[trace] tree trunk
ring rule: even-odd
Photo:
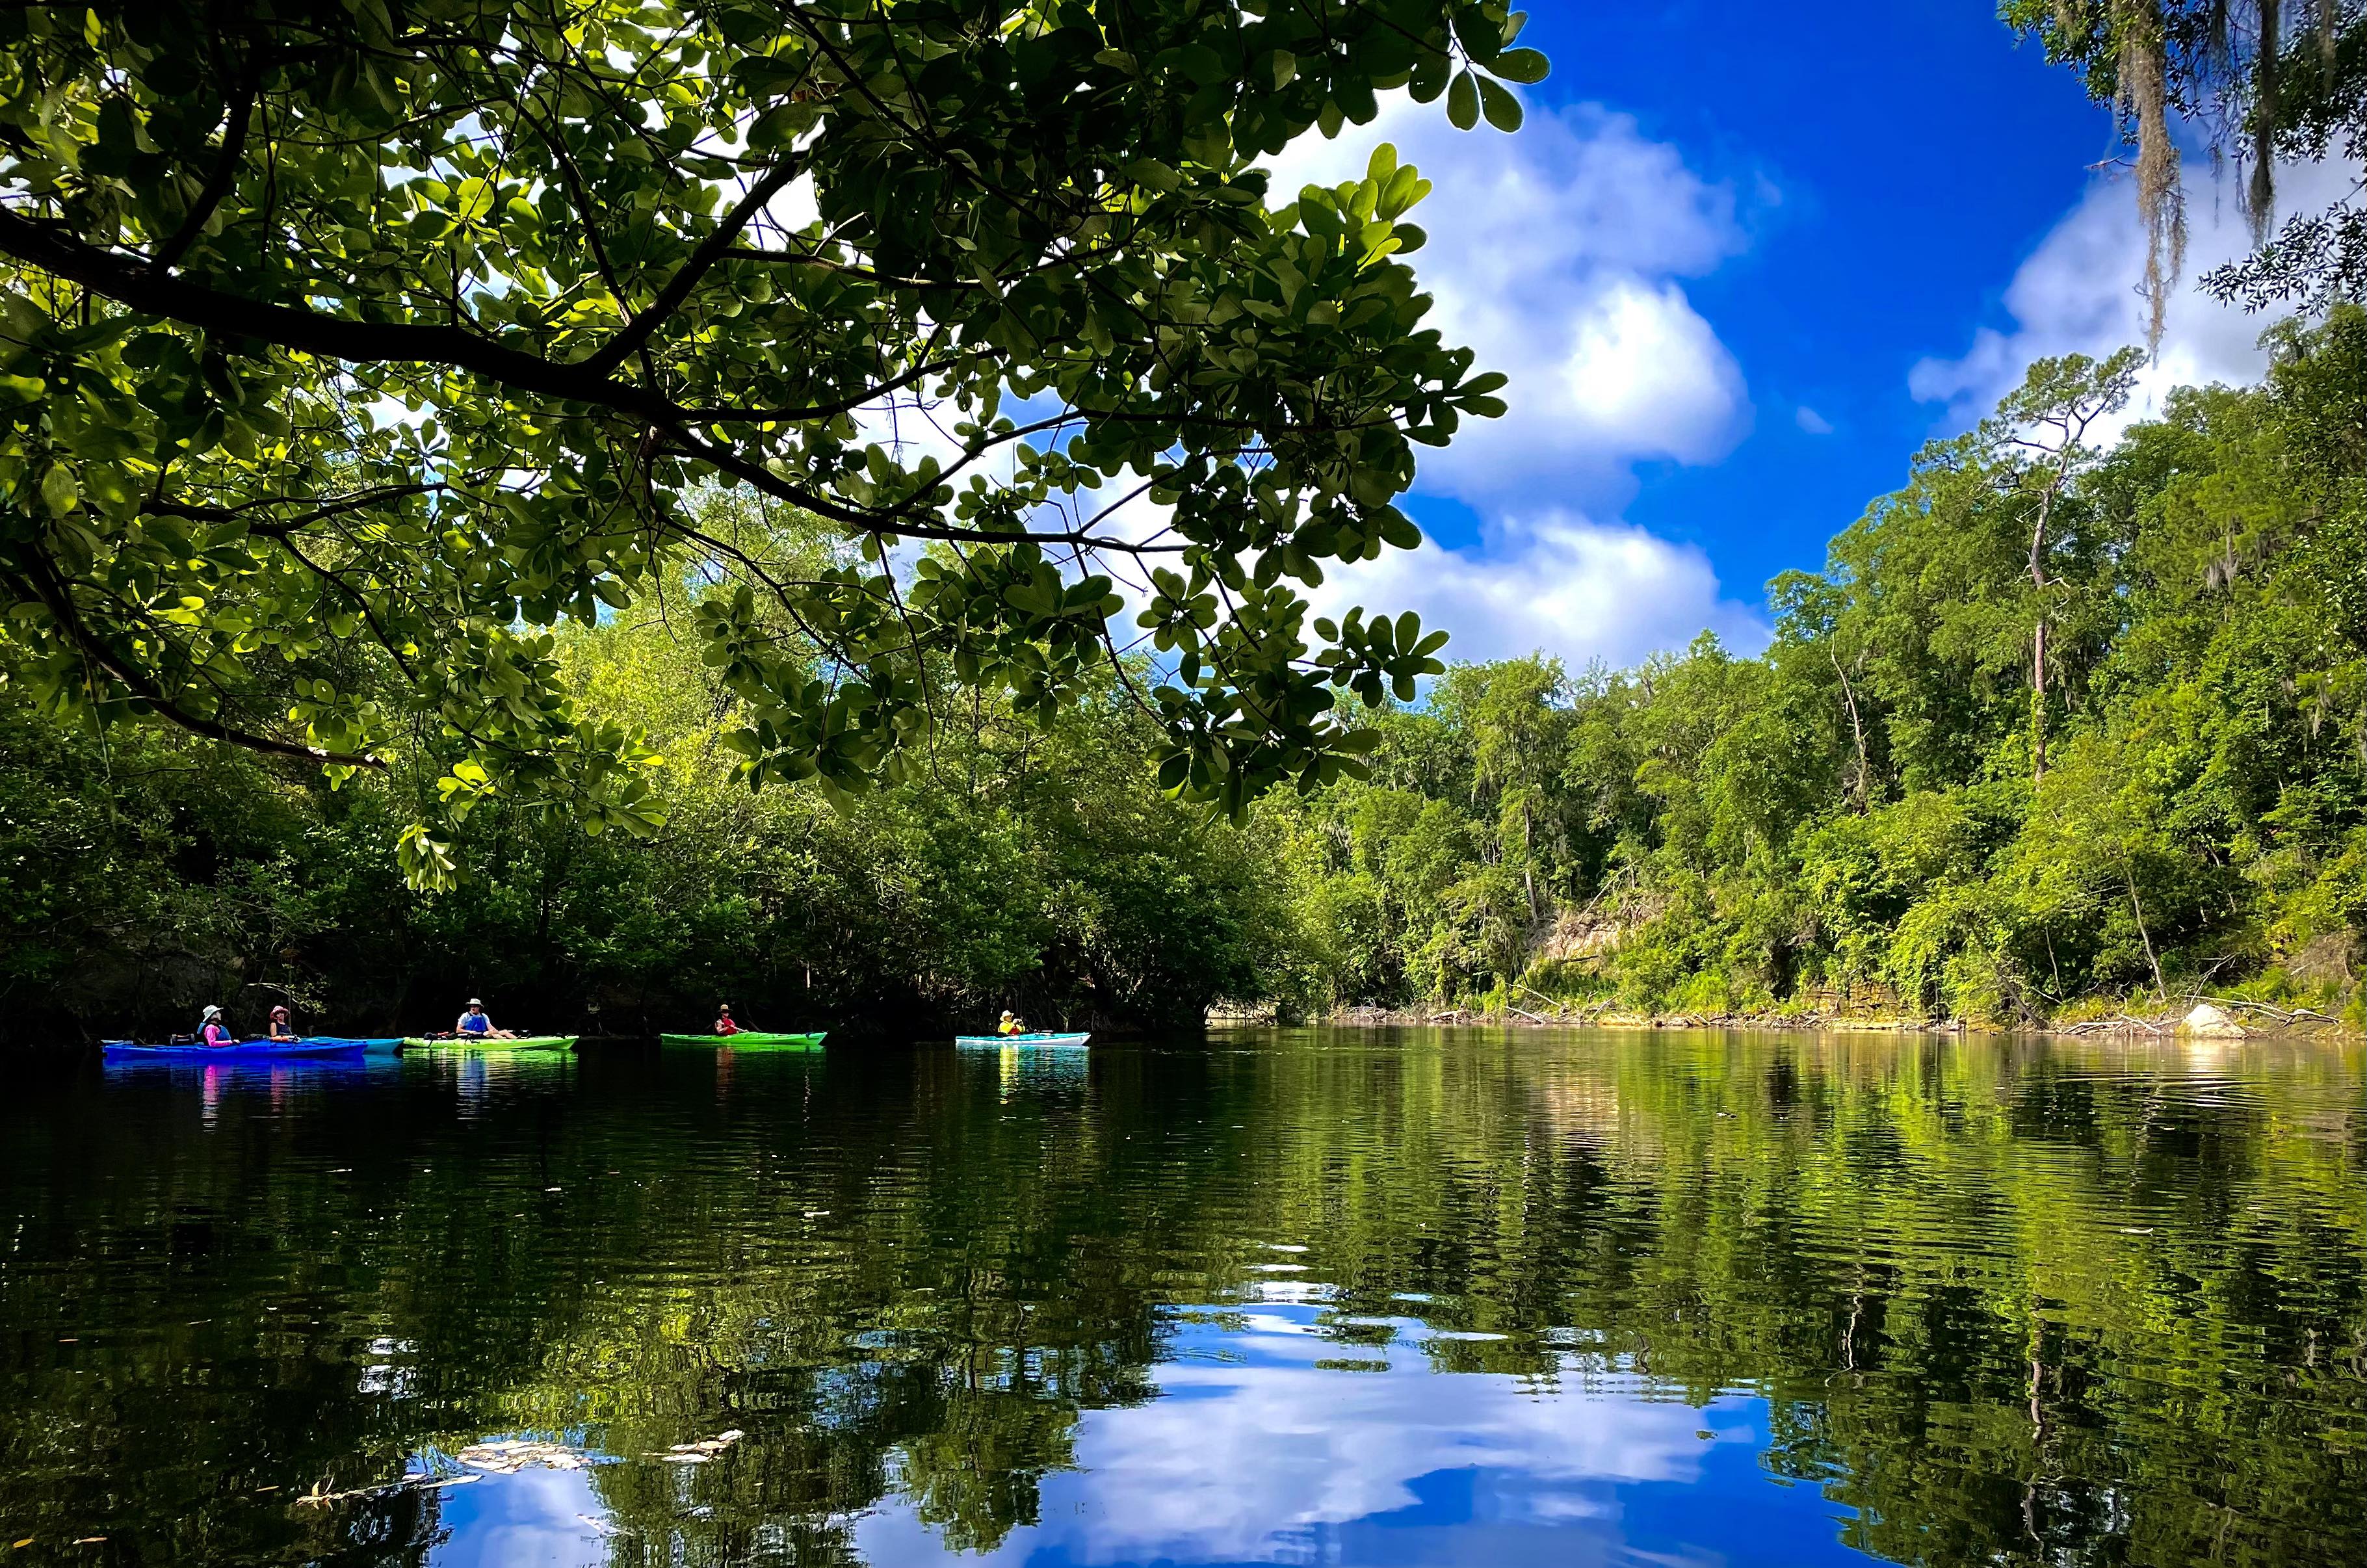
[[[1531,803],[1524,793],[1522,807],[1522,817],[1523,832],[1523,877],[1529,922],[1534,926],[1539,917],[1539,907],[1534,876],[1534,825]]]
[[[1866,744],[1859,708],[1854,697],[1853,687],[1838,658],[1837,651],[1829,642],[1829,654],[1840,684],[1852,729],[1856,760],[1856,769],[1853,786],[1856,813],[1864,815],[1868,808],[1868,765]]]
[[[2075,445],[2068,436],[2056,458],[2053,477],[2041,492],[2034,517],[2027,565],[2034,591],[2035,623],[2033,645],[2032,711],[2033,785],[2043,781],[2046,765],[2046,721],[2045,694],[2048,621],[2044,592],[2049,584],[2045,570],[2045,551],[2054,503],[2067,481]]]
[[[2045,665],[2047,639],[2047,622],[2042,607],[2037,622],[2033,641],[2032,711],[2033,785],[2044,781],[2047,760]]]
[[[2124,881],[2127,888],[2142,940],[2156,983],[2157,1001],[2166,1003],[2167,993],[2157,956],[2146,924],[2134,879],[2133,870],[2124,858]]]

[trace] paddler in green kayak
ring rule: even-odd
[[[718,1036],[732,1036],[743,1031],[732,1017],[729,1003],[719,1004],[719,1016],[711,1032]]]
[[[520,1038],[514,1032],[494,1028],[480,999],[470,998],[465,1012],[456,1023],[454,1034],[463,1038],[510,1040]]]

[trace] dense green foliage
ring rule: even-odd
[[[1799,1004],[1817,994],[2012,1022],[2055,1014],[2084,998],[2239,987],[2332,998],[2350,992],[2367,900],[2367,313],[2345,308],[2319,328],[2278,330],[2274,371],[2259,389],[2186,389],[2106,449],[2077,437],[2124,394],[2129,362],[2049,361],[1981,428],[1922,452],[1909,482],[1834,540],[1822,574],[1787,574],[1771,585],[1775,635],[1762,657],[1739,658],[1710,638],[1631,671],[1569,674],[1539,659],[1453,670],[1423,709],[1392,718],[1371,779],[1273,808],[1288,830],[1313,964],[1303,979],[1309,1004],[1488,998],[1535,1007],[1511,987],[1704,1013]]]
[[[1430,187],[1385,148],[1363,179],[1269,198],[1263,162],[1305,131],[1370,120],[1388,89],[1509,131],[1545,65],[1501,0],[1207,5],[1155,0],[362,0],[311,4],[99,2],[0,6],[0,619],[40,700],[110,722],[137,716],[345,774],[429,758],[392,819],[409,879],[450,886],[466,812],[488,798],[555,799],[609,830],[651,832],[660,814],[640,738],[572,706],[548,631],[660,595],[685,561],[705,561],[752,591],[715,602],[697,631],[732,671],[746,774],[853,790],[925,768],[946,678],[1039,715],[1097,694],[1137,637],[1173,655],[1171,682],[1141,699],[1169,783],[1234,810],[1270,784],[1325,782],[1356,763],[1355,707],[1435,671],[1435,644],[1406,616],[1308,628],[1302,586],[1420,536],[1391,503],[1412,480],[1414,448],[1501,410],[1501,381],[1425,325],[1406,214]],[[721,478],[801,510],[860,549],[814,573],[700,529],[685,498]],[[886,567],[892,545],[950,544],[909,582]],[[784,616],[809,635],[791,652],[767,635]],[[1113,573],[1144,590],[1132,619]]]
[[[980,1023],[1014,1004],[1035,1019],[1163,1023],[1266,994],[1275,955],[1263,932],[1287,917],[1258,840],[1161,793],[1140,761],[1154,726],[1112,686],[1068,706],[1048,727],[976,699],[945,710],[946,744],[911,780],[831,804],[811,789],[750,790],[727,741],[743,711],[691,638],[623,619],[559,636],[551,653],[571,701],[599,723],[634,723],[664,751],[651,770],[671,812],[651,835],[584,834],[583,818],[501,800],[469,815],[460,842],[477,874],[438,896],[409,891],[386,846],[402,807],[400,780],[357,779],[339,790],[289,778],[236,747],[148,729],[67,729],[0,687],[0,1039],[51,1040],[193,1025],[197,1004],[221,1000],[243,1028],[284,996],[311,1027],[350,1033],[446,1028],[470,994],[486,996],[497,1021],[618,1030],[702,1028],[723,999],[751,1026],[920,1027]]]
[[[1541,658],[1454,669],[1384,722],[1371,778],[1267,800],[1243,829],[1213,824],[1140,766],[1156,733],[1119,675],[1049,720],[946,676],[925,697],[939,744],[876,793],[747,789],[737,736],[759,703],[694,627],[746,598],[703,568],[680,576],[657,619],[621,615],[558,637],[548,656],[584,722],[645,732],[654,794],[672,812],[647,840],[535,801],[492,798],[460,824],[480,875],[442,896],[408,893],[382,847],[417,777],[295,783],[232,746],[147,730],[81,731],[7,698],[0,846],[8,1006],[53,1032],[166,1021],[198,1001],[289,994],[343,1028],[435,1021],[470,989],[549,1022],[683,1025],[725,994],[766,1023],[967,1016],[1014,997],[1044,1017],[1181,1020],[1213,1004],[1537,1006],[1540,996],[1704,1013],[1840,1005],[2021,1022],[2198,990],[2350,1001],[2367,886],[2367,313],[2345,309],[2319,326],[2278,329],[2274,371],[2258,389],[2187,389],[2106,447],[2090,437],[2125,398],[2134,361],[2048,360],[1979,428],[1921,453],[1909,482],[1834,540],[1826,570],[1776,580],[1772,644],[1745,658],[1708,639],[1631,670],[1569,673]],[[742,492],[709,492],[697,511],[703,530],[821,574],[836,559],[828,531],[766,515]],[[781,618],[765,634],[792,651],[805,633]]]

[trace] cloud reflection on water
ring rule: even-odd
[[[1423,1346],[1431,1333],[1418,1319],[1392,1320],[1389,1344],[1344,1343],[1328,1334],[1324,1288],[1274,1280],[1250,1309],[1222,1308],[1214,1323],[1188,1314],[1154,1374],[1161,1397],[1144,1405],[1086,1413],[1076,1434],[1077,1470],[1044,1478],[1038,1525],[1015,1531],[993,1551],[962,1561],[993,1563],[1475,1562],[1715,1563],[1728,1560],[1727,1543],[1773,1531],[1796,1540],[1800,1562],[1867,1562],[1838,1543],[1837,1510],[1811,1489],[1773,1485],[1755,1463],[1766,1427],[1760,1401],[1729,1397],[1704,1409],[1653,1395],[1633,1379],[1552,1387],[1499,1374],[1436,1372]],[[856,1537],[868,1562],[900,1565],[951,1557],[900,1494],[861,1523]]]

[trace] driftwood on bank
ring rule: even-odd
[[[2266,1003],[2215,997],[2198,997],[2197,1001],[2207,1002],[2222,1009],[2245,1012],[2265,1017],[2281,1027],[2327,1027],[2339,1025],[2339,1019],[2307,1007],[2283,1008]]]

